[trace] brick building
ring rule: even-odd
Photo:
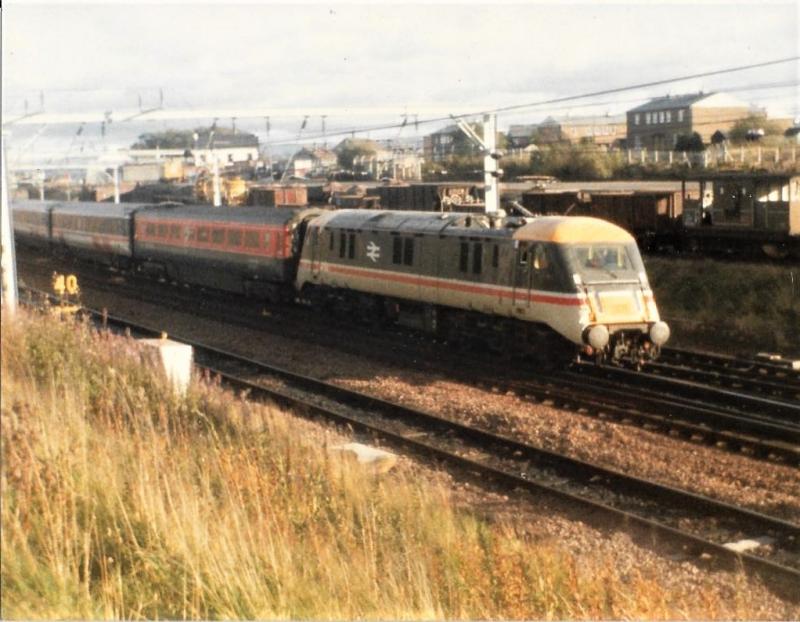
[[[626,127],[624,115],[605,115],[598,116],[563,117],[559,118],[549,117],[538,125],[534,139],[535,144],[544,144],[560,142],[567,142],[575,144],[588,142],[607,147],[617,146],[626,136]]]
[[[745,118],[749,115],[750,110],[747,104],[725,93],[701,93],[660,97],[627,111],[627,144],[629,148],[644,148],[654,150],[672,150],[680,136],[690,136],[695,132],[699,134],[704,143],[709,143],[716,131],[726,134],[738,120]]]

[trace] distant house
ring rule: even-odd
[[[335,153],[327,149],[321,148],[314,148],[310,149],[304,148],[294,154],[291,165],[292,169],[291,174],[304,177],[309,175],[320,174],[325,174],[329,171],[335,169],[337,165],[337,157]]]
[[[537,124],[516,124],[510,125],[507,135],[508,149],[524,149],[530,145],[533,141],[533,138],[538,126]]]
[[[716,132],[727,134],[736,122],[747,117],[750,112],[749,105],[725,93],[701,93],[660,97],[627,111],[627,143],[629,147],[662,150],[673,149],[680,136],[690,136],[696,132],[704,143],[709,143]]]
[[[565,142],[575,144],[588,142],[607,147],[617,146],[626,137],[626,127],[624,115],[599,115],[597,116],[560,117],[549,117],[537,126],[534,141],[538,144]]]
[[[254,134],[223,128],[199,128],[193,131],[170,131],[142,135],[129,151],[129,156],[136,162],[151,162],[157,160],[190,158],[198,165],[211,165],[215,159],[222,165],[238,162],[257,161],[259,156],[258,139]]]
[[[455,125],[450,125],[425,137],[423,146],[424,156],[427,161],[439,162],[453,155],[473,155],[479,153],[479,148],[471,142],[461,130]],[[477,133],[482,136],[482,130],[478,127]]]

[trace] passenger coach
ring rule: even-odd
[[[207,206],[155,207],[137,216],[135,231],[135,252],[140,269],[177,281],[276,300],[290,293],[295,279],[302,235],[306,221],[320,212],[314,209],[266,209],[261,207],[211,208]]]

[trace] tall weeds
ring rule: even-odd
[[[326,449],[333,440],[326,432],[266,406],[248,403],[207,382],[194,381],[186,398],[178,398],[156,372],[142,362],[132,340],[98,334],[79,324],[24,315],[2,324],[2,618],[590,618],[707,616],[720,601],[700,605],[688,595],[668,593],[655,579],[617,571],[612,559],[578,562],[552,545],[535,544],[516,537],[511,526],[493,525],[455,509],[445,489],[418,478],[413,467],[401,467],[380,476]],[[746,606],[727,607],[726,615],[747,615]]]

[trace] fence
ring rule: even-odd
[[[796,168],[798,164],[797,146],[781,147],[744,146],[732,147],[722,145],[710,147],[703,151],[696,152],[678,151],[663,151],[642,149],[628,149],[625,153],[627,164],[644,164],[668,167],[674,165],[685,165],[695,168],[707,168],[718,167],[741,168],[754,167],[776,169]]]

